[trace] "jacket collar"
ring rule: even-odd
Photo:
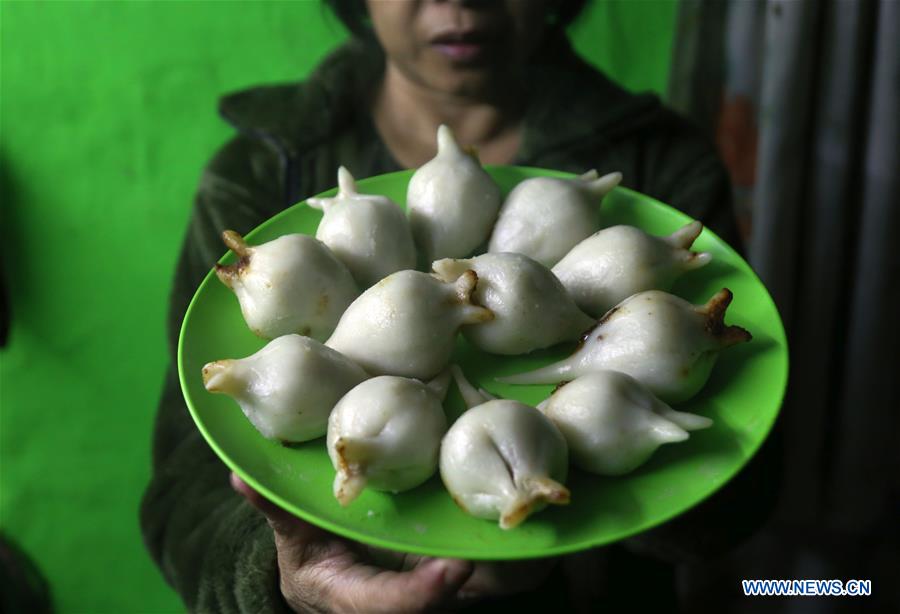
[[[574,52],[566,36],[561,33],[548,42],[534,64],[530,96],[531,103],[526,115],[524,140],[519,158],[528,161],[556,150],[564,150],[576,147],[579,143],[613,139],[636,130],[653,120],[662,108],[658,97],[649,94],[635,95],[625,90],[590,65]]]
[[[326,140],[347,122],[351,114],[364,111],[365,100],[382,73],[384,61],[382,51],[373,43],[351,40],[327,57],[305,82],[260,86],[227,95],[220,100],[219,113],[240,132],[274,143],[290,155],[295,155]],[[653,120],[662,108],[657,96],[631,94],[594,69],[575,53],[564,35],[551,38],[539,53],[531,69],[529,107],[526,113],[524,138],[519,160],[526,161],[555,150],[573,147],[582,142],[600,139],[610,140],[637,129]]]
[[[219,114],[239,132],[275,143],[293,156],[327,139],[364,103],[368,92],[383,72],[383,54],[376,45],[352,39],[327,57],[305,81],[292,83],[259,86],[226,95],[219,100]]]

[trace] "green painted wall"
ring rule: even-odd
[[[60,612],[162,612],[182,609],[144,552],[137,524],[137,506],[148,475],[150,428],[165,363],[164,316],[169,280],[199,173],[206,159],[230,133],[214,112],[218,94],[255,83],[302,78],[344,35],[339,25],[315,1],[234,3],[206,2],[19,2],[0,0],[0,254],[12,304],[13,324],[9,345],[0,351],[0,529],[29,551],[49,580]],[[676,5],[674,0],[595,2],[573,31],[577,49],[632,89],[664,91]]]

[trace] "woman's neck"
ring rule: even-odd
[[[377,131],[398,163],[407,168],[417,168],[436,155],[436,131],[439,124],[446,124],[452,128],[461,146],[474,146],[482,163],[489,164],[509,164],[513,162],[520,145],[522,133],[522,104],[514,89],[506,90],[505,95],[490,101],[452,95],[428,89],[407,79],[389,61],[386,66],[383,80],[373,102],[372,113]]]

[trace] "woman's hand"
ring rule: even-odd
[[[281,591],[289,606],[299,612],[404,612],[425,610],[454,601],[456,593],[473,572],[473,563],[461,560],[418,558],[403,565],[402,559],[397,561],[408,570],[394,571],[367,564],[357,545],[303,521],[273,504],[232,473],[231,486],[265,516],[273,531],[278,557]]]
[[[232,473],[232,487],[265,516],[273,531],[278,557],[281,591],[289,606],[299,612],[403,612],[427,610],[442,606],[460,607],[484,598],[516,593],[538,586],[551,571],[557,559],[473,564],[468,561],[422,557],[366,547],[337,536],[297,518],[269,501]]]

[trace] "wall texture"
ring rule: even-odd
[[[317,2],[30,3],[0,2],[0,231],[0,262],[11,301],[13,324],[8,345],[0,351],[0,529],[28,551],[48,578],[60,612],[153,612],[181,610],[178,599],[165,585],[142,548],[136,511],[149,471],[149,436],[166,357],[163,320],[169,281],[197,179],[204,161],[230,133],[214,112],[218,94],[255,83],[302,78],[345,34]],[[640,3],[596,1],[572,31],[578,50],[631,89],[665,91],[676,0],[647,0]]]

